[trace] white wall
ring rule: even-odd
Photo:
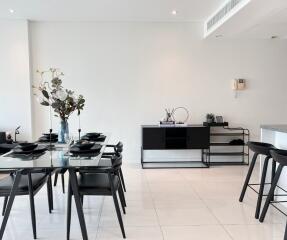
[[[119,139],[124,142],[126,155],[130,161],[139,161],[140,145],[140,124],[155,124],[163,116],[165,107],[185,106],[191,111],[190,123],[201,123],[204,119],[206,113],[211,112],[221,115],[234,126],[242,126],[250,128],[254,137],[258,137],[260,132],[259,126],[263,123],[286,123],[287,112],[282,110],[287,99],[286,91],[287,87],[286,75],[287,47],[286,41],[276,40],[202,40],[202,25],[193,23],[133,23],[43,22],[31,23],[31,37],[33,73],[38,69],[46,69],[52,66],[61,68],[66,75],[64,81],[65,86],[83,94],[87,100],[87,104],[82,116],[83,131],[107,131],[113,134],[114,140]],[[33,113],[35,136],[49,128],[48,122],[48,111],[34,102]],[[231,87],[232,78],[247,78],[249,88],[235,99]],[[77,127],[76,120],[72,119],[70,123],[70,129],[76,131]]]
[[[0,115],[0,131],[5,131],[13,133],[15,128],[20,125],[21,126],[19,139],[29,140],[32,136],[31,113],[31,100],[29,58],[28,29],[28,25],[27,21],[5,21],[1,20],[0,23]]]

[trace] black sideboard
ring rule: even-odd
[[[210,138],[210,128],[202,125],[173,126],[146,125],[142,125],[142,139],[141,156],[141,160],[142,168],[157,168],[180,167],[209,167],[209,160]],[[182,149],[189,150],[197,149],[201,150],[201,159],[197,161],[144,161],[144,151],[147,150],[184,150]]]

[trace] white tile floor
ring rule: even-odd
[[[263,224],[254,219],[254,215],[256,200],[256,195],[249,189],[243,203],[238,202],[241,187],[248,168],[244,166],[235,166],[213,167],[209,169],[182,169],[160,170],[143,170],[138,167],[129,165],[123,167],[127,188],[127,213],[124,217],[124,222],[127,238],[133,240],[158,240],[162,239],[169,240],[215,240],[282,240],[286,221],[285,217],[271,207]],[[86,197],[84,207],[89,239],[96,240],[109,240],[122,239],[111,197]],[[54,213],[49,216],[46,195],[46,188],[40,191],[36,197],[37,230],[39,239],[65,239],[66,219],[66,195],[61,194],[61,182],[54,190]],[[19,239],[23,240],[32,239],[32,233],[28,198],[24,196],[16,198],[7,227],[4,238],[8,240]],[[82,239],[75,209],[73,207],[71,239]],[[258,175],[252,177],[257,180]]]

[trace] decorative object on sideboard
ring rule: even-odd
[[[14,142],[12,136],[8,131],[6,134],[6,143],[11,144]]]
[[[206,122],[210,124],[210,123],[214,123],[215,121],[215,115],[211,113],[207,113],[209,114],[206,114]]]
[[[242,91],[246,89],[246,80],[244,79],[234,79],[232,82],[232,89],[234,90],[235,96],[234,94],[235,98],[237,98],[238,94],[238,91]]]
[[[179,124],[178,125],[187,123],[187,122],[189,118],[189,111],[184,107],[178,107],[170,109],[165,109],[166,114],[165,118],[161,121],[160,120],[160,125],[169,126],[174,126],[175,124]],[[177,116],[177,113],[178,115],[180,111],[178,110],[183,110],[185,113],[185,117],[183,119],[179,120],[180,116]]]
[[[216,116],[216,123],[223,123],[224,121],[223,122],[223,117],[221,116]]]
[[[19,130],[21,126],[18,126],[15,130],[14,134],[15,133],[14,135],[15,137],[14,141],[17,142],[17,135],[21,134],[20,133]]]
[[[40,92],[40,97],[36,93],[37,98],[41,105],[50,107],[50,110],[53,109],[55,113],[55,116],[61,118],[59,134],[58,137],[58,142],[62,143],[66,143],[69,139],[69,129],[68,120],[71,114],[76,110],[79,116],[85,104],[85,98],[81,95],[76,96],[73,91],[66,89],[62,86],[62,82],[61,78],[64,74],[56,68],[51,68],[46,71],[36,71],[40,74],[41,80],[37,87],[32,86]],[[50,135],[52,135],[52,117],[50,112]],[[48,73],[50,80],[45,80],[45,77]]]
[[[0,132],[0,144],[5,143],[6,143],[6,132]]]

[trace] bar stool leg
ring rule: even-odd
[[[249,181],[251,177],[258,155],[259,154],[255,153],[250,164],[250,165],[247,176],[246,177],[243,187],[239,200],[241,202],[243,201],[247,187],[249,183]]]
[[[262,199],[264,191],[265,182],[267,170],[268,169],[268,165],[270,157],[271,156],[267,156],[264,161],[264,165],[263,166],[261,179],[259,192],[258,195],[256,210],[255,214],[255,218],[258,219],[259,217],[261,207]]]
[[[274,192],[280,177],[283,167],[284,166],[280,164],[277,169],[275,176],[271,185],[271,187],[268,194],[266,201],[261,214],[259,220],[261,222],[265,221],[264,220],[272,198],[274,196]]]

